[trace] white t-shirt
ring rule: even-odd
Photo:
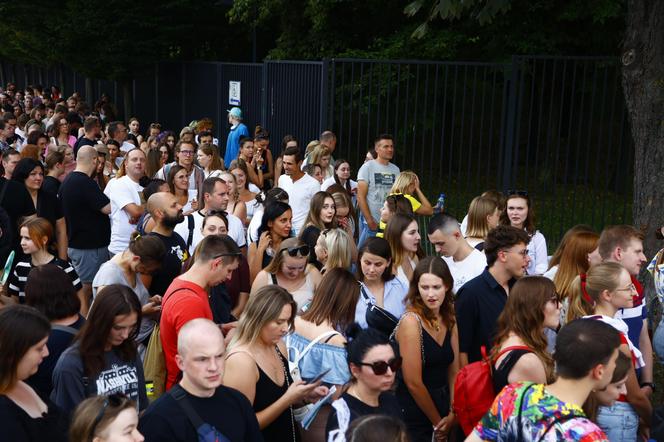
[[[137,146],[127,141],[123,141],[122,145],[120,146],[120,150],[125,153],[130,151],[131,150],[136,148]]]
[[[227,214],[228,224],[228,234],[236,243],[238,247],[242,247],[246,245],[244,229],[242,222],[239,218],[231,214]],[[196,211],[191,214],[194,219],[194,226],[193,230],[192,243],[189,249],[190,254],[193,254],[194,249],[203,238],[201,230],[203,224],[204,216],[198,211]],[[189,225],[188,218],[186,215],[184,221],[176,226],[174,230],[177,233],[187,242],[189,235]]]
[[[458,291],[465,283],[481,274],[487,266],[486,255],[474,248],[473,250],[464,260],[457,262],[454,261],[452,257],[442,257],[448,266],[454,280],[453,293],[458,293]]]
[[[321,190],[325,192],[328,188],[336,183],[334,176],[333,176],[324,180],[322,184],[321,185]],[[349,179],[350,186],[351,188],[351,192],[355,193],[358,185],[356,181]]]
[[[136,224],[130,224],[130,219],[129,215],[123,208],[132,203],[137,205],[141,205],[140,193],[144,188],[134,181],[127,175],[120,178],[110,179],[103,193],[111,200],[111,240],[108,249],[111,253],[116,254],[123,252],[128,247],[131,234],[136,228]]]
[[[298,235],[310,209],[310,202],[315,193],[320,191],[320,184],[317,180],[306,174],[305,174],[294,183],[288,174],[280,176],[277,186],[283,189],[289,194],[289,204],[293,210],[292,227],[296,235]]]

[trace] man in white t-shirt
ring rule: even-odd
[[[203,208],[185,217],[184,221],[175,226],[175,231],[186,241],[190,254],[193,254],[194,249],[203,238],[202,231],[203,220],[208,213],[214,211],[226,211],[229,200],[228,186],[223,180],[217,177],[213,177],[205,179],[202,187],[203,201]],[[241,220],[232,214],[226,213],[228,221],[228,236],[232,238],[245,255],[246,253],[246,242],[244,228]]]
[[[278,178],[278,187],[283,189],[288,193],[291,208],[293,213],[292,220],[292,225],[295,235],[298,235],[310,209],[310,202],[316,192],[320,191],[320,184],[317,180],[301,171],[302,159],[302,155],[298,147],[291,147],[284,151],[282,163],[285,174]]]
[[[109,181],[103,193],[111,200],[111,240],[108,248],[111,255],[121,253],[128,247],[131,234],[136,228],[136,223],[144,211],[141,202],[140,193],[143,189],[139,182],[145,173],[146,155],[139,147],[127,152],[125,163],[125,175],[120,178],[115,178]]]
[[[458,220],[447,214],[440,213],[434,216],[430,221],[428,227],[428,236],[429,240],[435,248],[436,252],[442,255],[442,258],[448,266],[454,280],[453,293],[457,293],[460,288],[468,281],[476,277],[482,273],[487,265],[485,254],[474,248],[466,241],[460,230]]]

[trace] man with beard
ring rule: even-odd
[[[160,269],[150,275],[141,275],[143,282],[151,296],[164,294],[173,280],[181,274],[183,264],[189,257],[186,244],[182,237],[174,231],[175,226],[184,220],[182,206],[173,194],[165,192],[159,192],[151,195],[147,202],[147,209],[155,222],[155,226],[149,235],[158,237],[164,244],[166,251]]]

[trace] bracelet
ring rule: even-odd
[[[654,393],[656,390],[655,383],[653,382],[642,382],[638,385],[642,388],[647,386],[651,388]]]

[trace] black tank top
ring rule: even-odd
[[[495,393],[498,394],[508,383],[508,378],[511,371],[520,358],[524,355],[531,352],[528,350],[523,350],[518,349],[509,351],[507,355],[503,359],[497,368],[494,369],[492,379]]]

